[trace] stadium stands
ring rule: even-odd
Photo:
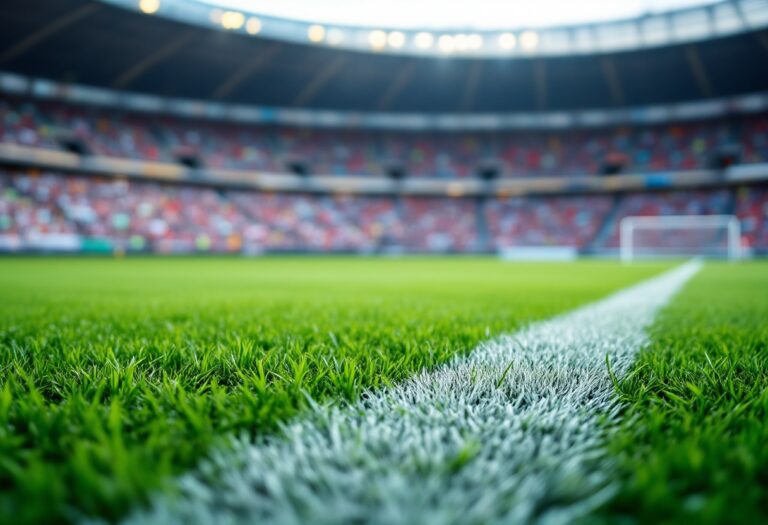
[[[758,250],[768,250],[768,191],[760,187],[742,187],[736,193],[723,189],[639,193],[618,197],[605,195],[587,196],[523,197],[480,199],[473,198],[330,195],[299,193],[268,193],[120,179],[88,177],[49,173],[34,174],[0,171],[0,250],[81,250],[86,240],[91,249],[168,253],[356,252],[365,253],[388,251],[429,252],[473,252],[525,246],[564,246],[607,253],[618,247],[618,223],[622,217],[633,215],[723,214],[736,213],[743,221],[745,244]]]
[[[762,115],[733,119],[660,126],[550,132],[458,132],[454,133],[384,132],[274,127],[207,121],[194,121],[168,116],[130,114],[64,104],[0,100],[0,141],[60,150],[69,138],[79,140],[88,152],[98,155],[157,161],[174,162],[191,158],[207,167],[282,172],[294,170],[297,164],[310,174],[347,175],[384,175],[394,169],[410,177],[465,178],[475,176],[482,167],[491,166],[502,177],[524,177],[546,175],[590,175],[618,169],[625,172],[652,172],[706,168],[714,162],[717,150],[730,148],[742,163],[768,162],[768,120]]]
[[[478,228],[476,220],[477,211],[475,203],[468,199],[424,198],[406,197],[403,203],[403,211],[404,223],[408,226],[404,230],[403,244],[408,250],[440,252],[445,251],[458,251],[462,252],[475,251],[482,248],[478,243]]]
[[[496,199],[488,201],[485,211],[494,246],[499,249],[518,245],[529,246],[564,246],[583,248],[594,239],[612,206],[613,198],[606,196],[583,196],[579,197],[522,198]]]
[[[284,251],[347,251],[370,252],[385,244],[389,237],[399,237],[402,227],[392,199],[370,197],[332,196],[277,194],[262,194],[250,192],[225,192],[222,197],[235,205],[250,224],[245,228],[243,238],[245,251],[254,253],[268,249]]]
[[[211,252],[310,251],[364,251],[372,249],[385,233],[396,229],[393,201],[375,198],[311,197],[304,195],[277,195],[237,192],[222,192],[208,188],[75,177],[47,174],[35,176],[5,174],[1,177],[3,193],[0,203],[0,231],[5,235],[19,236],[22,243],[50,234],[78,234],[88,238],[108,239],[121,249],[167,253]]]

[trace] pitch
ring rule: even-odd
[[[122,519],[152,499],[173,493],[176,477],[193,470],[213,452],[231,448],[233,434],[249,441],[280,435],[280,425],[303,418],[314,403],[331,405],[359,399],[362,393],[380,391],[468,353],[487,340],[595,301],[675,267],[675,262],[629,265],[592,261],[569,264],[509,264],[490,259],[325,259],[6,259],[0,261],[0,482],[0,523],[76,522],[86,517]],[[615,460],[607,497],[585,519],[612,521],[627,514],[641,522],[706,520],[748,523],[766,519],[766,497],[760,483],[768,462],[762,443],[768,440],[766,354],[768,329],[768,267],[763,263],[738,264],[707,263],[657,316],[648,331],[648,341],[625,376],[615,379],[614,391],[621,417],[600,446]],[[446,472],[474,459],[471,450]]]

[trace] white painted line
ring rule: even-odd
[[[157,499],[150,511],[132,515],[127,524],[301,524],[362,523],[379,524],[568,523],[594,509],[609,496],[611,463],[601,449],[610,420],[616,418],[618,409],[606,365],[608,355],[614,372],[621,377],[647,342],[646,329],[658,312],[701,266],[692,261],[669,272],[577,310],[482,345],[470,355],[430,372],[423,372],[400,385],[367,395],[352,406],[316,406],[308,416],[286,425],[284,434],[255,444],[241,441],[235,452],[218,453],[180,480],[180,497]]]

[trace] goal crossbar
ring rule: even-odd
[[[741,255],[740,250],[741,225],[739,219],[734,215],[673,215],[669,216],[630,216],[622,218],[620,222],[620,251],[621,261],[630,262],[635,258],[635,248],[634,244],[636,230],[640,229],[651,230],[699,230],[723,228],[727,235],[727,258],[732,259],[739,259]]]

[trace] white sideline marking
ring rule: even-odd
[[[157,499],[150,511],[134,514],[126,523],[243,524],[260,523],[296,524],[366,523],[381,524],[568,523],[592,510],[609,496],[611,463],[601,449],[607,427],[602,419],[616,419],[618,411],[605,361],[607,354],[617,376],[625,374],[636,353],[648,343],[645,330],[657,313],[702,265],[691,261],[671,271],[569,313],[485,343],[468,356],[416,376],[395,387],[371,393],[352,405],[315,407],[308,416],[286,425],[284,435],[253,443],[240,442],[235,452],[216,454],[179,481],[179,497]]]

